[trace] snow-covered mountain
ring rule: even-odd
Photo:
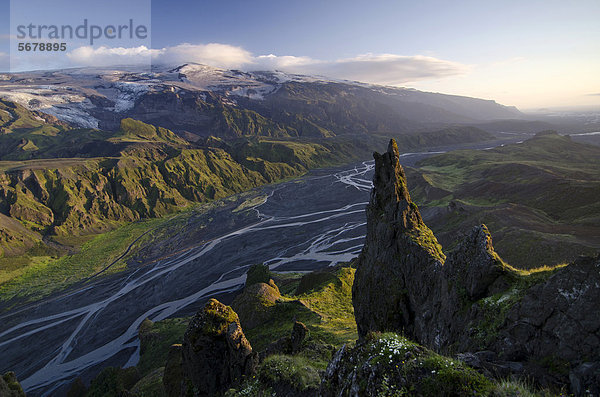
[[[245,72],[234,70],[225,70],[198,64],[185,64],[177,67],[154,66],[151,71],[140,71],[130,67],[118,68],[83,68],[48,71],[39,71],[0,75],[0,97],[20,104],[30,109],[50,114],[79,127],[90,128],[115,129],[122,118],[132,117],[183,132],[199,135],[319,135],[326,136],[352,132],[378,133],[399,132],[429,123],[455,123],[520,118],[521,114],[516,108],[503,106],[491,101],[465,97],[422,92],[411,89],[381,86],[270,71]]]

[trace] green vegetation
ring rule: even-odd
[[[305,392],[318,390],[320,383],[320,378],[318,369],[314,367],[314,363],[305,357],[301,356],[279,355],[275,354],[268,357],[262,362],[258,372],[259,381],[268,388],[278,384],[285,384],[290,386],[297,392]]]
[[[189,322],[189,318],[175,318],[159,321],[154,323],[146,319],[140,327],[140,331],[139,335],[141,343],[141,349],[140,360],[137,365],[138,370],[143,377],[157,370],[157,364],[162,366],[166,363],[170,346],[174,344],[181,343],[184,334]]]
[[[522,381],[502,380],[497,382],[494,388],[492,395],[494,397],[510,397],[514,396],[523,397],[532,397],[547,396],[549,393],[537,393],[532,391],[533,387]]]
[[[354,309],[351,302],[352,292],[352,286],[354,279],[355,269],[350,267],[342,267],[334,273],[335,277],[331,281],[318,285],[310,292],[306,292],[295,297],[308,308],[319,316],[320,320],[315,326],[317,336],[322,335],[323,340],[334,345],[338,346],[342,343],[346,343],[356,339],[357,335],[356,326],[354,319]]]
[[[341,267],[329,272],[331,276],[324,282],[319,282],[322,277],[316,277],[317,281],[307,293],[283,295],[276,305],[268,308],[268,313],[264,321],[254,328],[243,329],[252,346],[259,350],[263,349],[271,342],[289,335],[291,331],[295,320],[302,322],[308,327],[312,340],[319,343],[336,346],[353,341],[358,337],[351,298],[351,287],[353,282],[355,269],[347,267]]]
[[[161,397],[166,396],[162,382],[163,377],[164,367],[159,367],[161,368],[157,368],[139,380],[131,389],[131,393],[137,397]]]
[[[53,256],[35,256],[21,257],[17,259],[9,258],[4,258],[0,260],[9,263],[21,260],[10,272],[2,272],[0,280],[0,301],[27,301],[36,299],[61,290],[70,285],[87,279],[102,271],[111,264],[102,274],[110,274],[124,269],[128,255],[123,256],[129,246],[135,243],[138,238],[151,229],[167,221],[167,219],[154,219],[128,224],[106,233],[99,235],[84,243],[76,254],[59,257]]]
[[[140,379],[140,375],[136,368],[132,367],[124,369],[111,367],[107,367],[92,381],[90,386],[85,395],[87,397],[107,397],[120,395],[124,392],[132,388]]]
[[[301,293],[285,295],[274,305],[268,307],[270,319],[255,327],[243,330],[255,350],[265,354],[254,376],[243,380],[242,384],[227,391],[226,396],[285,395],[291,393],[298,395],[315,393],[321,387],[324,371],[331,360],[334,351],[346,344],[340,364],[340,382],[354,382],[359,394],[390,396],[415,395],[466,396],[537,396],[530,386],[518,381],[490,380],[459,360],[440,355],[400,335],[392,333],[372,333],[363,341],[354,342],[357,337],[351,298],[351,288],[354,276],[354,268],[341,266],[336,268],[317,271],[304,275],[271,273],[272,279],[288,281],[300,278]],[[143,396],[165,396],[162,378],[170,346],[181,341],[189,320],[184,318],[164,320],[154,323],[146,319],[140,326],[141,356],[137,367],[122,370],[111,368],[105,369],[93,382],[85,396],[94,396],[127,391]],[[281,341],[290,335],[295,320],[305,322],[310,333],[298,352],[292,353],[281,351]],[[222,332],[218,325],[235,320],[235,313],[229,308],[212,313],[209,306],[208,314],[213,321],[207,322],[219,328],[208,332]],[[507,298],[500,295],[487,299],[489,305],[503,305],[512,299],[512,292],[507,292]],[[548,272],[539,271],[530,276],[541,280]],[[562,369],[559,363],[549,359],[547,364]],[[335,386],[325,381],[324,388]],[[351,390],[348,383],[344,390]]]
[[[409,236],[412,241],[420,246],[442,263],[446,262],[445,261],[446,257],[442,250],[442,247],[439,243],[436,237],[431,230],[425,224],[421,224],[410,231]],[[415,205],[412,202],[411,205]]]
[[[211,298],[204,308],[207,318],[206,323],[202,331],[203,334],[216,336],[226,334],[228,324],[238,321],[238,315],[228,306],[223,307],[215,300]]]
[[[426,221],[447,251],[452,249],[457,241],[456,230],[468,230],[472,225],[484,223],[493,231],[496,248],[508,262],[519,268],[527,268],[541,264],[551,265],[567,262],[582,254],[592,254],[600,248],[600,242],[594,237],[599,235],[600,206],[597,199],[600,195],[600,162],[600,148],[574,142],[569,137],[551,133],[542,133],[520,144],[514,144],[485,151],[467,150],[456,151],[428,158],[417,164],[417,168],[407,169],[409,186],[414,200],[423,208],[439,207],[438,216]]]
[[[350,395],[350,389],[361,395],[393,396],[416,395],[431,396],[536,396],[529,387],[520,382],[490,380],[461,361],[440,355],[411,341],[400,335],[392,333],[371,334],[352,349],[345,351],[337,365],[337,378],[330,378],[321,386],[326,390],[343,390],[343,396]]]

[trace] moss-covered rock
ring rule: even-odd
[[[494,383],[460,361],[441,356],[397,334],[375,334],[366,338],[353,348],[344,347],[337,352],[327,369],[321,387],[321,396],[351,396],[355,395],[384,396],[410,395],[417,396],[488,396],[494,388]]]
[[[164,389],[163,383],[163,379],[164,367],[160,367],[155,369],[142,378],[130,389],[130,393],[134,396],[139,397],[166,397],[167,395]]]
[[[229,307],[214,299],[210,299],[202,310],[191,320],[184,336],[182,347],[182,364],[185,376],[189,378],[200,395],[212,395],[226,391],[233,385],[238,384],[246,377],[254,374],[259,356],[254,353],[242,330],[237,314]]]
[[[237,296],[232,303],[231,306],[239,316],[240,322],[244,329],[250,330],[258,326],[269,318],[271,309],[281,297],[279,290],[273,281],[269,279],[268,284],[263,282],[251,284],[244,289],[242,293]]]
[[[24,397],[25,393],[20,385],[14,372],[8,372],[1,376],[0,377],[0,396],[5,397]]]
[[[301,356],[281,355],[271,355],[262,362],[258,371],[258,377],[264,389],[271,389],[276,395],[295,396],[317,396],[320,382],[319,369],[314,367],[311,361]]]
[[[268,284],[272,276],[268,265],[262,264],[255,264],[250,267],[246,274],[246,281],[245,286],[248,287],[254,284],[261,283]]]

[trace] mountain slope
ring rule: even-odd
[[[486,223],[495,235],[496,247],[505,259],[519,267],[528,267],[542,263],[553,264],[570,261],[582,253],[592,254],[600,248],[600,229],[598,225],[600,210],[598,199],[600,195],[600,147],[579,144],[564,136],[553,133],[540,134],[522,143],[484,151],[457,151],[429,158],[418,163],[416,168],[407,170],[412,191],[423,210],[423,215],[444,246],[451,247],[456,244],[456,228],[466,230],[471,224]]]
[[[98,69],[90,68],[10,74],[0,87],[0,97],[16,102],[32,110],[39,110],[82,128],[118,129],[121,119],[129,117],[170,129],[178,133],[188,132],[198,136],[238,137],[244,135],[275,136],[317,136],[324,137],[350,133],[383,134],[405,133],[431,123],[441,124],[479,122],[500,119],[516,119],[524,117],[517,109],[500,105],[492,101],[473,98],[422,92],[410,89],[381,86],[272,72],[244,72],[218,69],[196,64],[187,64],[174,68],[154,67],[151,73],[138,72],[133,69]]]

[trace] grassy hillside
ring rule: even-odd
[[[457,151],[429,158],[418,163],[417,168],[408,170],[408,179],[411,191],[425,214],[429,214],[428,223],[446,249],[451,248],[456,240],[455,230],[466,230],[474,224],[486,223],[492,232],[497,251],[510,263],[518,267],[527,267],[544,263],[550,265],[568,261],[581,254],[592,253],[600,249],[600,153],[600,147],[584,145],[574,142],[568,137],[552,133],[542,133],[520,144],[516,144],[485,151]]]
[[[548,396],[555,395],[547,391],[536,393],[521,382],[488,379],[458,359],[442,356],[400,335],[391,333],[371,334],[363,341],[356,341],[357,336],[351,293],[355,269],[347,265],[303,275],[295,274],[269,274],[277,283],[269,283],[282,294],[273,300],[268,299],[264,287],[254,298],[262,308],[253,306],[251,312],[238,311],[245,334],[255,351],[259,352],[261,359],[256,375],[227,391],[226,396],[288,395],[299,396],[316,396],[319,390],[328,395],[338,386],[333,383],[356,381],[361,387],[360,394],[392,396],[411,395],[500,396]],[[91,383],[88,389],[79,381],[72,382],[72,391],[79,390],[85,396],[128,393],[141,396],[166,396],[163,381],[170,345],[181,343],[190,318],[173,318],[154,323],[146,319],[140,327],[141,354],[138,366],[122,369],[109,367],[103,370]],[[346,345],[341,355],[350,356],[339,362],[348,376],[342,379],[326,379],[325,370],[335,354],[342,345]],[[302,321],[310,331],[297,350],[290,351],[288,344],[295,321]],[[253,327],[244,326],[244,320],[255,315],[257,310],[263,311],[261,324]],[[236,299],[252,299],[253,290],[249,280],[245,289]],[[368,385],[376,390],[365,389]]]

